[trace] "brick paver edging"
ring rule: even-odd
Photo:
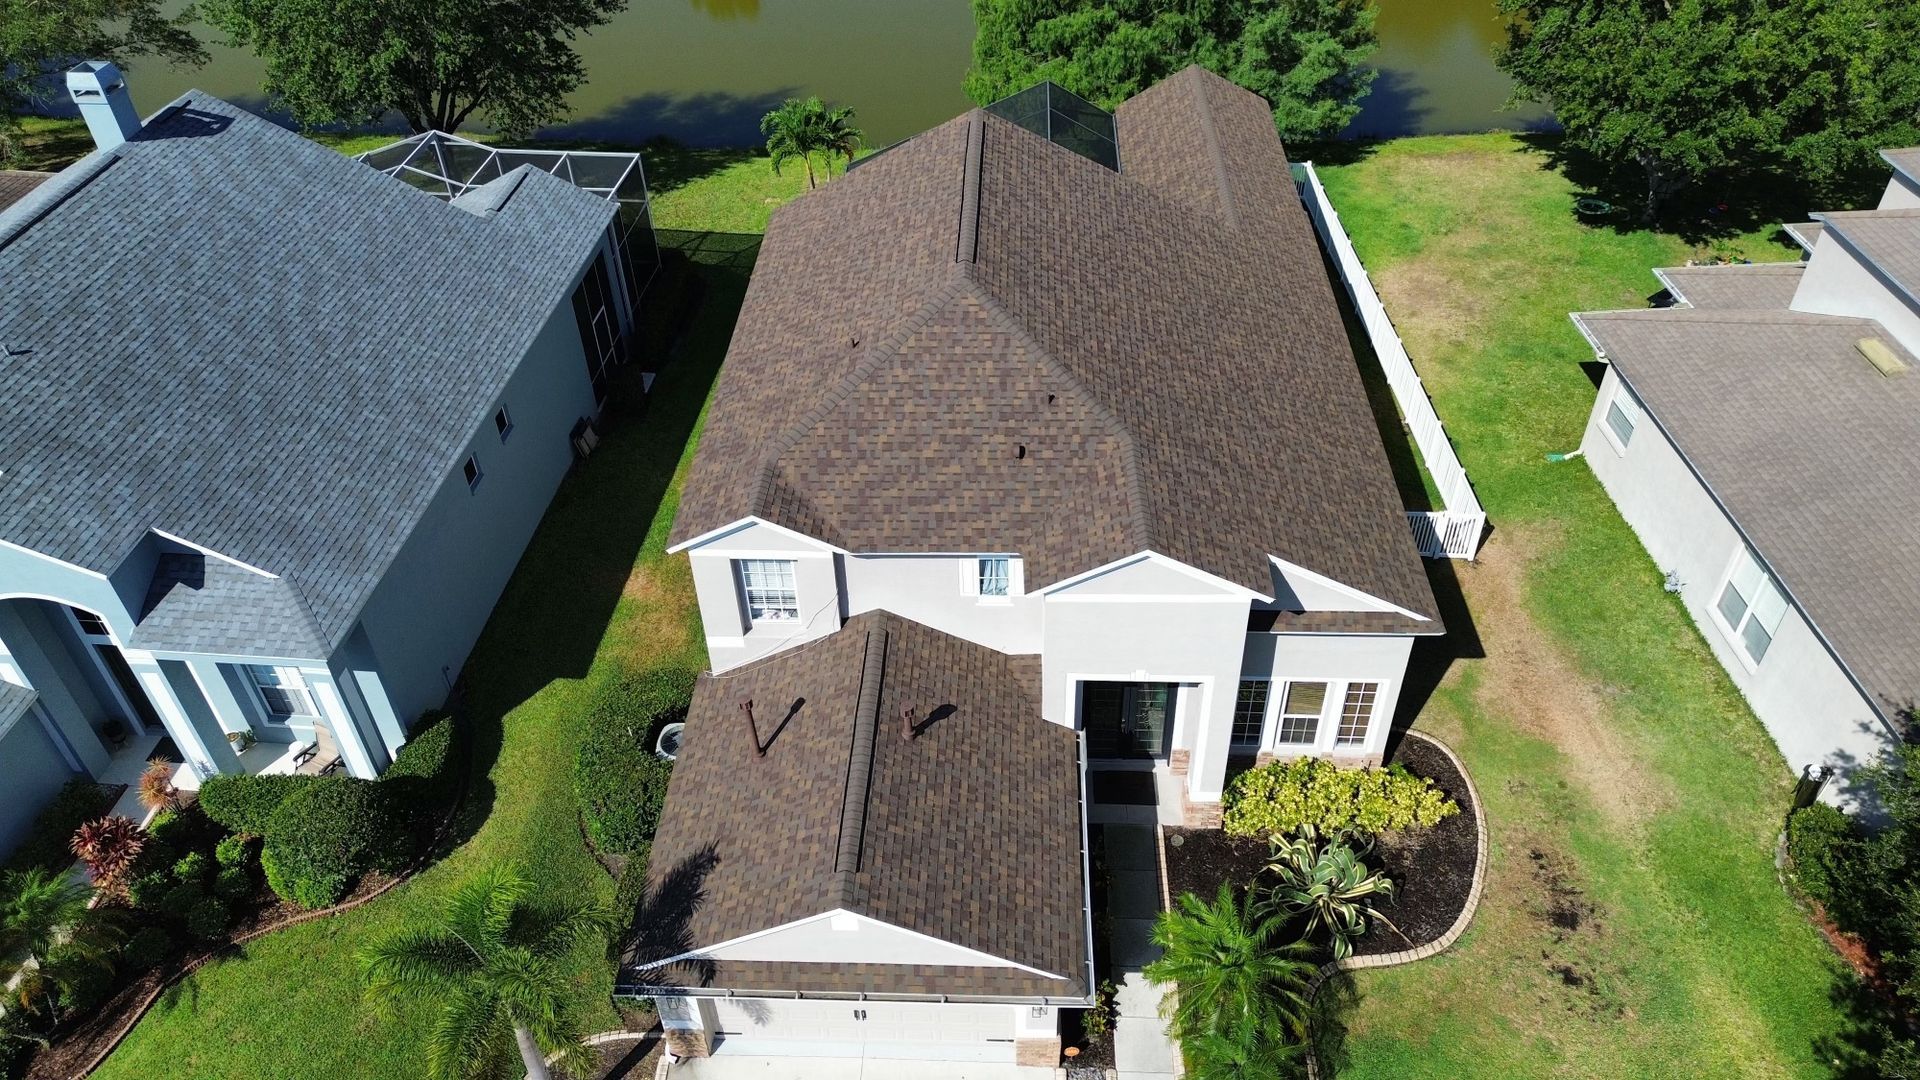
[[[1422,739],[1444,754],[1460,774],[1472,803],[1476,829],[1477,851],[1471,886],[1462,911],[1449,929],[1433,942],[1410,949],[1391,953],[1349,957],[1322,965],[1309,982],[1306,993],[1309,1006],[1321,986],[1336,972],[1395,966],[1430,957],[1449,948],[1466,930],[1477,908],[1483,890],[1488,860],[1488,833],[1482,801],[1465,766],[1451,748],[1439,739],[1426,733],[1409,730],[1404,737]],[[1318,1080],[1319,1069],[1310,1038],[1306,1048],[1307,1073],[1310,1080]]]
[[[303,912],[241,935],[192,961],[154,988],[117,1032],[76,1077],[83,1078],[97,1070],[125,1039],[157,1002],[160,996],[205,964],[235,952],[240,946],[281,929],[348,911],[379,898],[437,861],[436,852],[466,801],[471,779],[471,748],[463,748],[461,785],[459,793],[447,810],[425,852],[400,874],[365,896],[352,899],[332,907]]]

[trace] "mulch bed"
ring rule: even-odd
[[[1426,777],[1461,806],[1461,811],[1429,829],[1382,834],[1366,863],[1383,871],[1396,885],[1395,899],[1379,904],[1379,909],[1406,937],[1379,925],[1354,943],[1354,955],[1386,954],[1424,945],[1440,938],[1460,916],[1471,890],[1478,843],[1474,811],[1466,782],[1444,753],[1421,738],[1406,738],[1394,760],[1416,775]],[[1268,844],[1262,839],[1230,837],[1219,829],[1166,828],[1166,855],[1171,896],[1190,892],[1210,901],[1223,881],[1245,888],[1261,873],[1268,858]]]

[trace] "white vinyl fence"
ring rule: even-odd
[[[1352,303],[1361,320],[1402,415],[1441,498],[1441,510],[1407,510],[1408,521],[1423,557],[1473,560],[1485,529],[1486,516],[1415,368],[1311,163],[1295,164],[1295,179],[1321,242],[1332,257]]]

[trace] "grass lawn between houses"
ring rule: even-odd
[[[1404,967],[1357,974],[1327,1005],[1345,1034],[1330,1063],[1341,1078],[1829,1076],[1861,1066],[1842,1002],[1851,980],[1778,883],[1771,859],[1792,783],[1786,766],[1583,461],[1548,464],[1545,453],[1576,448],[1594,397],[1589,348],[1566,317],[1569,310],[1641,307],[1658,286],[1649,268],[1682,263],[1695,251],[1670,234],[1580,225],[1571,211],[1577,191],[1525,138],[1491,135],[1397,140],[1321,175],[1422,374],[1496,529],[1478,564],[1435,567],[1449,618],[1451,666],[1416,722],[1459,750],[1485,802],[1492,850],[1486,892],[1471,929],[1451,952]],[[1721,240],[1756,261],[1796,257],[1767,230]]]

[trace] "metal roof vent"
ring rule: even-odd
[[[1884,377],[1891,377],[1905,373],[1909,367],[1886,343],[1874,338],[1861,338],[1856,343],[1856,348],[1871,365]]]

